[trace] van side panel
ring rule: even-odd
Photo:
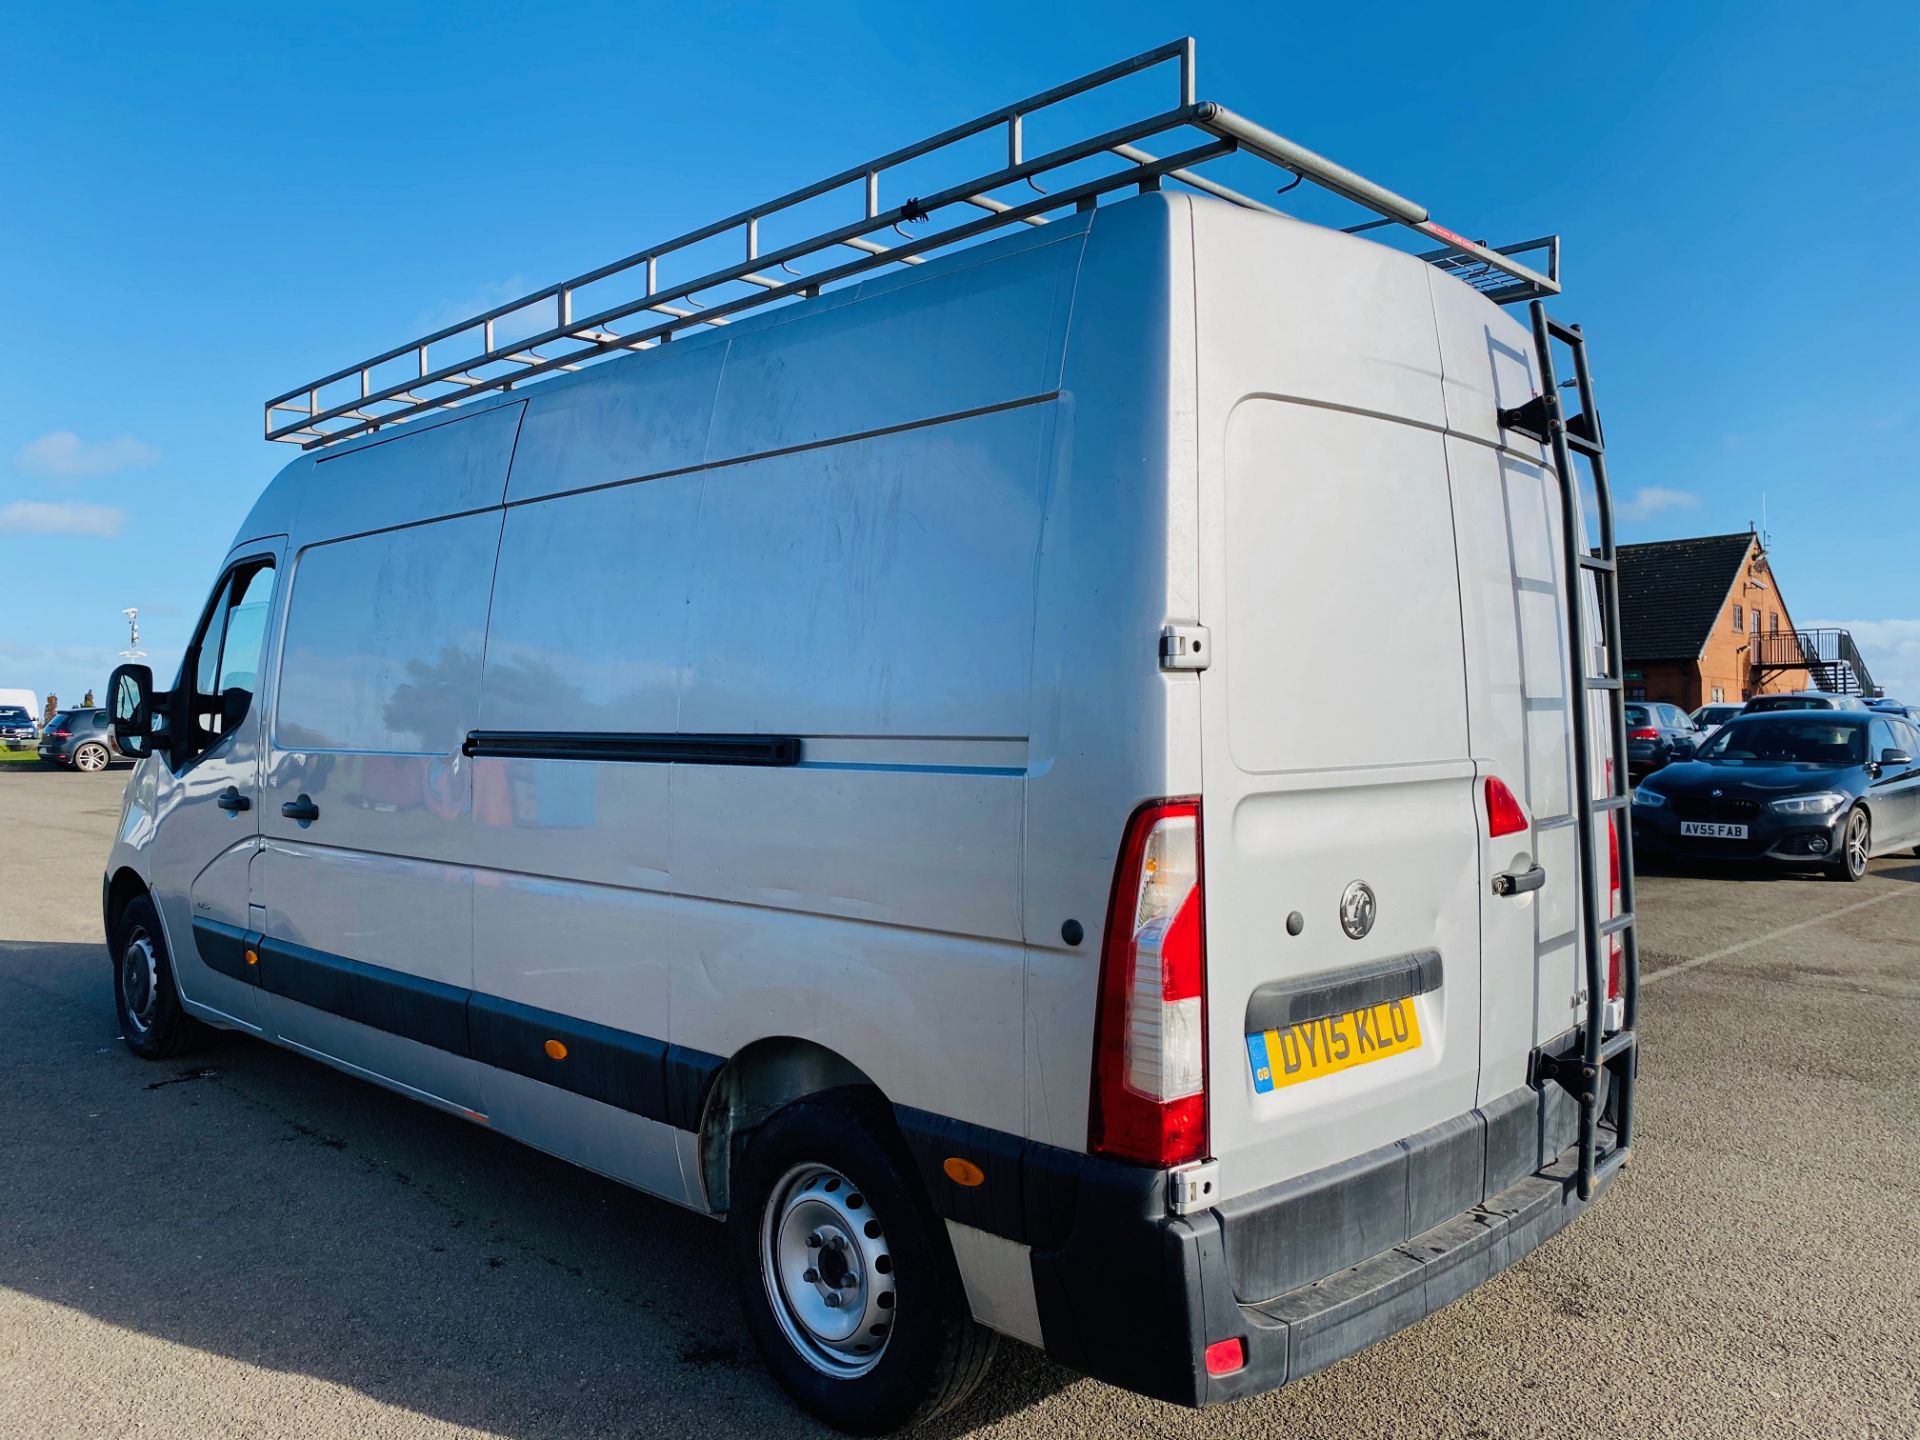
[[[801,763],[787,768],[674,766],[672,886],[684,900],[675,927],[675,1038],[721,1055],[768,1035],[813,1038],[860,1066],[895,1102],[1013,1130],[1020,1118],[1020,822],[1027,755],[1025,701],[1040,498],[1052,421],[1049,406],[1023,407],[709,470],[696,532],[678,729],[701,734],[779,734],[800,737]]]

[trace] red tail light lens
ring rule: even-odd
[[[1628,731],[1629,740],[1658,740],[1659,736],[1658,730],[1653,728],[1639,728]]]
[[[1204,1357],[1207,1373],[1211,1376],[1221,1376],[1234,1373],[1246,1367],[1246,1345],[1244,1339],[1235,1338],[1216,1342],[1207,1346]]]
[[[1530,827],[1524,811],[1507,785],[1497,777],[1490,777],[1484,782],[1490,837],[1495,838],[1527,831]]]
[[[1153,802],[1135,811],[1125,832],[1105,932],[1096,1022],[1089,1141],[1090,1151],[1165,1168],[1204,1158],[1207,1144],[1207,1103],[1204,906],[1198,799]]]

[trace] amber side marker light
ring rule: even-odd
[[[544,1042],[544,1052],[551,1060],[564,1060],[569,1053],[565,1044],[556,1039],[550,1039]]]
[[[983,1170],[975,1164],[963,1158],[955,1156],[947,1158],[943,1163],[943,1171],[951,1180],[962,1186],[972,1188],[983,1184],[985,1177]]]
[[[252,949],[247,949],[244,953],[245,962],[250,966],[259,964],[259,957],[256,951]]]

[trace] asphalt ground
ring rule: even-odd
[[[90,776],[0,766],[0,1437],[390,1437],[755,1436],[826,1433],[797,1415],[761,1369],[735,1313],[718,1226],[261,1043],[229,1037],[189,1059],[154,1067],[120,1046],[100,932],[99,882],[126,771]],[[1920,1030],[1920,859],[1881,860],[1859,886],[1794,876],[1658,875],[1642,879],[1645,1056],[1635,1160],[1597,1209],[1504,1275],[1412,1329],[1285,1391],[1209,1412],[1185,1412],[1085,1380],[1009,1343],[979,1394],[929,1433],[941,1436],[1461,1437],[1920,1436],[1920,1124],[1913,1062]]]

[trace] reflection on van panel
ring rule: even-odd
[[[1536,383],[1532,343],[1518,322],[1431,265],[1362,240],[1188,196],[1151,193],[294,461],[270,485],[235,539],[234,562],[275,556],[281,581],[223,705],[235,722],[211,746],[148,755],[109,869],[115,952],[176,978],[182,1017],[247,1029],[730,1223],[748,1321],[781,1379],[823,1413],[866,1425],[831,1396],[930,1383],[980,1322],[1145,1393],[1195,1404],[1285,1382],[1408,1322],[1528,1251],[1575,1214],[1568,1098],[1539,1077],[1585,1022],[1578,910],[1608,897],[1578,874],[1559,484],[1539,447],[1498,422]],[[1268,1034],[1349,1032],[1355,1012],[1404,1020],[1396,1041],[1284,1085],[1258,1073]],[[164,1017],[134,1039],[155,1054],[186,1032]],[[1493,782],[1525,812],[1511,829],[1492,824]],[[1327,1314],[1325,1277],[1355,1302]]]

